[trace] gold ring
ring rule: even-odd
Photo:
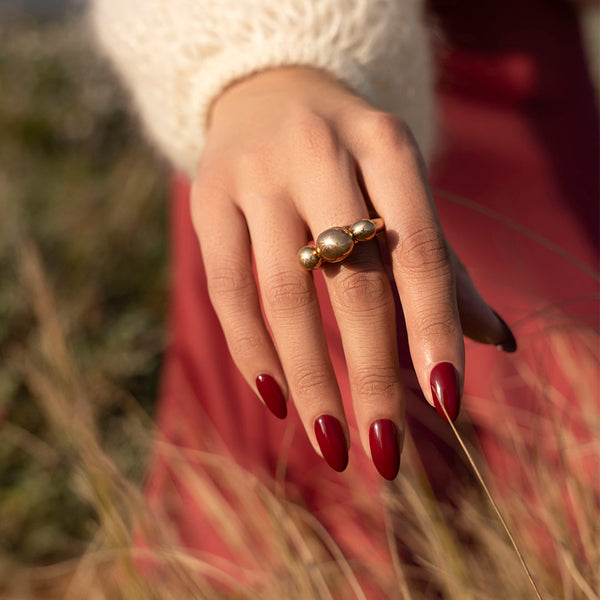
[[[317,237],[315,245],[304,246],[298,253],[298,261],[303,268],[311,271],[320,267],[323,262],[334,263],[342,261],[350,255],[356,243],[371,240],[385,229],[384,219],[377,217],[372,219],[362,219],[349,226],[331,228],[324,231]]]

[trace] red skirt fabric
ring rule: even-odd
[[[459,426],[474,428],[489,464],[508,492],[535,495],[522,468],[523,453],[532,452],[552,469],[561,466],[555,443],[557,426],[573,434],[584,449],[588,430],[583,422],[598,406],[583,406],[582,385],[593,387],[591,396],[598,399],[596,364],[586,348],[597,343],[598,321],[598,123],[594,94],[586,69],[575,15],[559,2],[462,2],[450,12],[441,0],[432,8],[443,17],[444,40],[439,55],[440,149],[430,169],[430,179],[444,231],[485,298],[511,326],[520,348],[513,356],[467,341],[465,391]],[[187,456],[189,476],[207,468],[206,462],[188,457],[225,456],[230,474],[240,466],[264,482],[278,475],[286,495],[315,514],[347,555],[381,556],[381,565],[389,562],[379,499],[384,483],[361,449],[352,412],[348,380],[338,331],[322,280],[316,275],[331,354],[353,435],[347,472],[336,473],[312,450],[292,404],[285,421],[276,420],[259,402],[232,362],[218,321],[208,298],[202,259],[190,218],[188,182],[180,176],[175,181],[171,206],[173,283],[169,349],[166,358],[157,421],[160,436]],[[153,505],[167,514],[186,547],[226,557],[231,555],[226,536],[211,523],[211,511],[190,488],[188,477],[173,473],[167,455],[158,446],[147,491]],[[411,435],[437,491],[450,490],[459,478],[451,432],[413,387],[407,409]],[[572,468],[586,469],[592,480],[599,466],[583,451],[574,458]],[[524,445],[517,453],[506,441],[517,427]],[[400,320],[399,335],[403,366],[411,368]],[[574,365],[587,374],[584,383],[571,376]],[[365,508],[372,513],[372,521],[364,521]]]

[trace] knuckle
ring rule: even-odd
[[[395,254],[403,270],[407,274],[424,275],[428,273],[436,273],[450,269],[450,257],[448,245],[442,234],[433,226],[427,226],[416,230],[401,240],[396,249]]]
[[[232,356],[238,362],[242,361],[247,358],[257,355],[261,350],[264,344],[263,338],[259,335],[249,333],[235,332],[229,336],[228,343],[229,349]]]
[[[389,113],[377,111],[371,114],[365,121],[366,133],[369,137],[376,140],[378,144],[386,147],[397,148],[404,148],[410,138],[410,134],[406,123],[398,117]]]
[[[195,211],[199,216],[203,213],[208,205],[216,198],[228,197],[229,193],[224,177],[219,172],[214,171],[209,174],[198,175],[192,184],[190,194],[191,207],[193,215]]]
[[[373,399],[390,398],[394,397],[400,393],[401,387],[397,369],[392,366],[379,365],[359,370],[353,377],[353,387],[363,400]]]
[[[318,402],[323,396],[323,390],[329,385],[329,379],[328,375],[323,369],[321,364],[304,363],[297,366],[289,379],[289,383],[294,397],[302,400],[306,405],[306,402]]]
[[[434,340],[439,339],[446,339],[458,335],[459,331],[459,327],[457,321],[452,314],[444,315],[436,314],[435,316],[423,315],[418,317],[416,327],[418,336],[422,339]]]
[[[197,166],[195,178],[192,184],[192,198],[195,189],[201,190],[206,186],[212,186],[213,182],[216,186],[220,186],[227,181],[226,175],[228,168],[228,161],[222,155],[211,153],[203,153],[201,156]]]
[[[308,157],[317,157],[321,159],[324,157],[337,157],[340,151],[340,146],[339,141],[332,128],[326,121],[319,117],[312,115],[308,115],[298,120],[294,129],[297,142],[303,153],[307,153]]]
[[[233,302],[236,304],[246,301],[254,291],[255,285],[253,276],[245,269],[234,266],[226,265],[222,265],[212,271],[207,278],[207,285],[209,296],[213,304],[218,305],[227,304]]]
[[[348,270],[338,274],[338,280],[335,287],[335,302],[340,309],[348,313],[360,313],[377,311],[389,307],[392,302],[389,283],[386,274],[380,271],[352,271]]]
[[[249,184],[253,186],[261,185],[269,179],[270,171],[273,164],[271,145],[267,142],[262,143],[257,143],[241,152],[237,158],[235,170],[239,180],[245,187]]]
[[[288,273],[276,273],[266,278],[265,293],[264,300],[271,310],[276,313],[286,313],[309,306],[316,301],[316,297],[314,289],[306,278]]]

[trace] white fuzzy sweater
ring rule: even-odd
[[[430,153],[433,135],[432,65],[428,32],[424,22],[422,0],[93,0],[92,17],[98,37],[132,94],[150,136],[177,168],[193,175],[204,143],[208,110],[212,102],[226,86],[238,79],[264,68],[293,65],[314,66],[326,70],[378,107],[402,117],[412,129],[425,157]]]

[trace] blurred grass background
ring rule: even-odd
[[[92,552],[131,548],[131,540],[120,528],[139,515],[139,492],[148,457],[151,422],[165,337],[167,286],[166,202],[170,173],[166,164],[143,142],[138,126],[127,110],[127,100],[105,62],[97,56],[92,38],[82,21],[83,6],[68,5],[60,1],[6,0],[0,6],[0,594],[6,582],[22,582],[33,575],[25,566],[58,565],[74,557],[80,566]],[[420,566],[396,564],[387,586],[413,589],[412,599],[431,598],[431,590],[424,588],[423,577],[449,598],[531,598],[504,535],[480,497],[468,498],[458,512],[473,544],[466,553],[432,498],[415,463],[407,457],[405,471],[398,484],[403,493],[389,501],[391,513],[404,524],[406,548],[422,559]],[[596,573],[600,549],[593,545],[594,498],[577,471],[573,504],[580,509],[582,523],[589,523],[583,555],[588,559],[580,564],[579,540],[570,539],[558,486],[549,485],[547,465],[531,463],[532,482],[537,480],[546,511],[540,517],[561,545],[562,570],[557,572],[540,557],[531,558],[552,598],[594,598],[600,584]],[[280,530],[265,529],[265,545],[275,545],[270,557],[285,557],[275,580],[268,561],[260,598],[287,598],[291,589],[314,589],[314,581],[334,570],[339,580],[347,575],[346,564],[303,560]],[[151,593],[129,572],[136,593],[123,592],[123,598],[224,598],[204,587],[194,570],[194,589],[180,586],[185,577],[180,572],[159,592]],[[249,515],[239,517],[244,524],[266,508],[255,498],[257,483],[246,473],[231,483]],[[299,509],[269,498],[265,521],[292,527]],[[598,5],[586,20],[592,58],[598,47]],[[507,509],[518,523],[530,508],[517,498]],[[114,591],[100,592],[102,573],[93,565],[96,597],[115,599]],[[185,565],[201,572],[204,566],[174,546]],[[213,506],[223,506],[223,527],[227,526],[226,498],[212,497]],[[199,502],[207,499],[204,482],[197,482]],[[84,577],[77,590],[93,590]],[[556,352],[572,352],[559,341]],[[89,597],[74,591],[68,598]]]
[[[19,243],[33,239],[55,291],[60,319],[72,351],[96,400],[95,409],[106,450],[129,476],[141,480],[147,452],[132,438],[123,399],[130,393],[151,415],[156,392],[159,367],[163,349],[167,291],[165,217],[169,169],[141,139],[139,128],[126,110],[126,99],[106,65],[97,55],[89,31],[82,24],[82,10],[71,7],[59,16],[56,7],[47,15],[13,11],[0,10],[0,532],[0,562],[48,563],[79,554],[89,540],[92,514],[73,489],[73,473],[57,450],[63,441],[47,422],[28,387],[23,356],[35,359],[39,354],[39,334],[18,268]]]

